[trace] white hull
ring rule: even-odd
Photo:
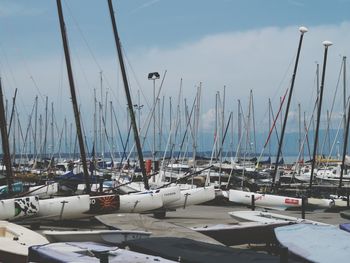
[[[155,195],[151,193],[145,192],[143,193],[138,193],[134,194],[122,195],[120,197],[120,207],[119,212],[124,213],[137,213],[144,212],[157,209],[162,207],[163,203],[161,195],[157,194]]]
[[[39,200],[37,196],[30,196],[26,197],[23,197],[10,199],[0,200],[0,220],[13,220],[25,217],[29,217],[37,215],[39,211]]]
[[[328,199],[312,198],[308,198],[307,202],[311,205],[314,205],[320,208],[326,208],[324,209],[330,208],[335,206],[335,201],[332,199]]]
[[[215,191],[213,186],[208,186],[210,187],[203,187],[195,188],[187,190],[182,190],[181,192],[181,196],[180,200],[171,203],[167,205],[166,204],[166,208],[171,209],[182,208],[186,208],[187,206],[200,204],[214,199],[215,197]]]
[[[155,194],[159,194],[161,197],[163,202],[163,206],[165,206],[165,207],[169,204],[179,200],[181,199],[181,192],[179,187],[177,186],[170,186],[172,187],[167,187],[156,190],[152,190],[151,192],[155,195]]]
[[[90,208],[90,195],[76,195],[78,196],[61,197],[49,199],[39,200],[40,210],[37,216],[41,218],[45,218],[53,220],[60,220],[81,218],[86,216],[84,213],[88,212]]]
[[[15,213],[15,208],[14,199],[3,199],[5,200],[0,200],[0,220],[6,220],[10,218],[14,217]]]
[[[295,207],[301,207],[302,200],[299,198],[288,197],[275,195],[265,194],[256,193],[237,190],[229,190],[229,201],[236,203],[247,205],[251,205],[252,201],[252,195],[254,195],[255,205],[256,206],[262,207],[279,210],[284,210],[288,208]]]

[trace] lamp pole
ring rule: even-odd
[[[153,166],[153,172],[155,172],[155,168],[156,148],[156,137],[155,133],[156,129],[156,119],[155,112],[156,108],[155,83],[156,79],[159,79],[160,77],[159,73],[157,72],[153,72],[148,74],[148,79],[153,81],[153,148],[152,152]]]

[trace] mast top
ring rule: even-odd
[[[322,44],[326,47],[333,45],[334,44],[330,41],[326,41],[328,40],[322,42]]]
[[[299,26],[299,30],[301,33],[305,33],[309,31],[308,30],[306,27],[302,26],[300,28]]]

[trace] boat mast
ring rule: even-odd
[[[2,90],[1,77],[0,78],[0,125],[2,142],[3,154],[4,154],[3,158],[6,169],[6,173],[8,190],[10,196],[13,192],[12,186],[13,182],[13,174],[12,169],[11,158],[10,154],[7,128],[6,121],[5,110],[3,100],[3,94]]]
[[[239,99],[238,100],[238,141],[239,145],[241,143],[242,133],[242,122],[241,117],[242,119],[241,112],[241,103]],[[240,147],[239,147],[236,154],[237,158],[237,162],[240,158]]]
[[[300,33],[300,37],[299,44],[294,69],[292,77],[291,86],[289,92],[288,100],[287,102],[284,120],[281,133],[281,136],[277,153],[276,162],[274,171],[273,176],[272,188],[274,188],[275,184],[276,177],[278,169],[279,159],[281,152],[286,125],[288,117],[289,109],[294,86],[295,79],[297,71],[298,64],[301,48],[304,35],[308,30],[304,27],[300,27],[299,30],[301,34]]]
[[[343,59],[343,72],[344,98],[344,119],[345,117],[346,119],[346,123],[344,129],[345,129],[344,142],[343,150],[342,161],[340,176],[339,183],[339,189],[341,189],[344,170],[345,164],[345,159],[348,141],[349,128],[350,116],[350,102],[348,108],[348,112],[347,119],[346,117],[346,109],[345,111],[346,105],[345,97],[346,87],[346,56],[344,56]]]
[[[299,132],[298,130],[299,136],[298,135],[299,139],[299,153],[301,153],[303,149],[302,150],[303,144],[302,146],[301,130],[301,105],[302,104],[298,103],[298,128]],[[299,164],[300,162],[300,157],[298,160]]]
[[[113,30],[119,60],[124,86],[127,99],[129,113],[131,120],[131,124],[133,129],[135,142],[138,153],[140,167],[142,172],[145,189],[149,190],[149,185],[144,163],[142,150],[138,131],[134,113],[133,108],[127,77],[123,59],[121,46],[116,24],[113,7],[112,0],[108,0],[108,3],[110,14]]]
[[[74,81],[72,70],[70,57],[67,37],[66,35],[66,31],[63,14],[62,9],[61,0],[57,0],[57,4],[60,26],[63,43],[64,50],[68,76],[72,101],[73,108],[76,125],[78,139],[79,143],[80,151],[80,155],[83,167],[84,177],[85,177],[86,191],[89,195],[90,191],[90,180],[89,175],[86,158],[84,143],[82,132],[80,119],[78,106],[76,97]]]
[[[344,126],[344,133],[346,129],[346,123],[347,119],[346,112],[346,99],[347,101],[346,94],[346,56],[343,56],[343,104],[344,114],[343,118]]]
[[[317,116],[316,129],[315,136],[313,153],[311,171],[309,186],[309,195],[311,192],[312,184],[314,171],[316,160],[316,154],[318,141],[319,129],[320,120],[322,103],[324,86],[325,77],[326,65],[327,59],[328,47],[332,45],[332,42],[328,41],[324,41],[323,44],[325,48],[324,53],[324,57],[322,74],[320,90],[318,105],[317,112]]]
[[[271,121],[271,101],[269,97],[268,101],[269,113],[269,124],[268,133],[269,135],[272,131],[270,133]],[[269,139],[268,143],[269,151],[269,157],[270,159],[271,160],[271,142]],[[272,162],[270,161],[270,163]]]
[[[35,118],[34,123],[34,135],[33,133],[34,140],[33,145],[34,143],[33,156],[33,161],[34,159],[36,163],[37,155],[37,127],[38,119],[37,115],[39,114],[37,114],[38,108],[38,96],[36,96],[35,99],[35,113],[34,120]]]
[[[51,144],[52,142],[51,149],[51,159],[50,163],[53,159],[54,155],[54,147],[55,143],[54,132],[54,105],[52,101],[51,106]],[[53,165],[52,162],[51,165]]]

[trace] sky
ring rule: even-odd
[[[213,133],[215,120],[215,95],[220,92],[221,105],[225,101],[226,121],[230,111],[237,117],[237,99],[241,100],[243,110],[247,116],[250,90],[253,94],[256,126],[259,130],[268,130],[268,99],[271,99],[275,115],[278,110],[280,99],[290,85],[300,35],[299,26],[306,26],[309,30],[304,37],[291,105],[289,131],[296,130],[298,102],[306,116],[311,116],[316,94],[316,64],[320,63],[320,75],[323,63],[324,48],[322,42],[327,39],[335,44],[329,48],[325,80],[323,120],[327,110],[331,110],[334,96],[333,127],[337,127],[341,117],[343,99],[340,72],[343,55],[349,57],[350,41],[350,0],[335,0],[331,1],[317,0],[176,0],[114,0],[113,2],[129,80],[134,102],[144,105],[141,118],[144,122],[152,104],[153,82],[147,79],[148,72],[159,72],[162,79],[155,81],[157,90],[165,74],[160,97],[164,97],[165,110],[169,108],[169,97],[172,97],[173,107],[177,104],[181,82],[183,98],[191,105],[197,90],[201,85],[200,130]],[[35,96],[39,96],[41,114],[44,114],[45,96],[53,103],[57,123],[62,126],[64,115],[72,119],[72,110],[55,0],[1,0],[0,5],[0,71],[5,97],[11,102],[16,87],[18,89],[17,108],[20,117],[27,121],[32,110]],[[102,83],[103,103],[112,101],[121,122],[125,124],[126,104],[106,0],[62,0],[79,103],[87,133],[92,134],[93,126],[91,122],[94,109],[94,90],[101,101],[101,87],[100,72],[102,71]]]

